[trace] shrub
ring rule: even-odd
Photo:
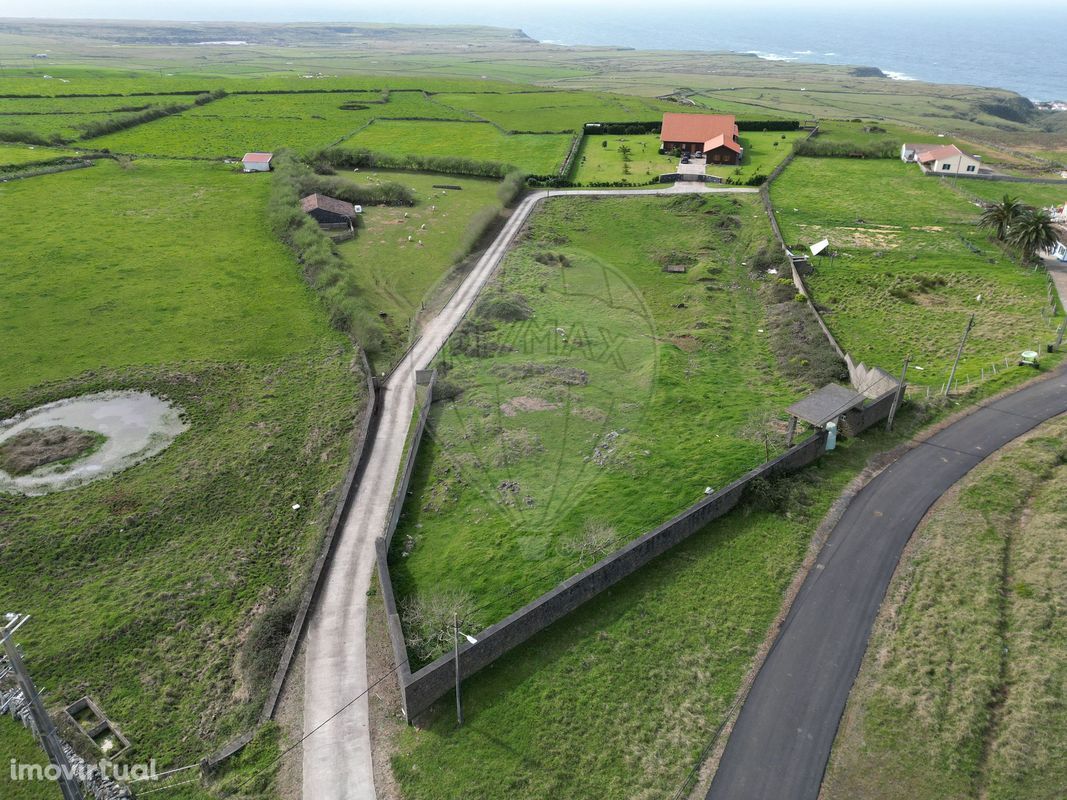
[[[466,592],[437,589],[411,596],[403,601],[401,611],[404,633],[408,649],[424,664],[451,650],[454,645],[454,625],[457,620],[461,629],[477,629],[475,618],[475,606],[471,595]]]
[[[463,157],[449,156],[429,156],[416,154],[398,155],[379,153],[363,149],[349,149],[337,147],[332,147],[316,151],[309,155],[309,160],[316,163],[324,163],[332,167],[349,169],[373,167],[384,169],[397,169],[503,179],[517,168],[502,162],[482,161]]]
[[[286,642],[296,616],[299,604],[299,597],[294,595],[286,597],[273,603],[253,623],[241,655],[241,664],[255,695],[265,690],[275,672],[283,648]]]
[[[509,322],[528,320],[533,314],[533,310],[524,296],[519,293],[506,294],[501,292],[493,292],[485,295],[479,303],[476,312],[482,319]]]

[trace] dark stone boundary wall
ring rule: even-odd
[[[272,719],[295,653],[305,629],[308,615],[318,596],[322,578],[333,554],[333,547],[337,532],[341,525],[354,494],[353,487],[362,469],[373,420],[377,411],[377,386],[365,353],[360,348],[359,352],[367,384],[367,401],[359,424],[355,431],[348,469],[337,497],[335,509],[321,544],[319,554],[314,564],[268,694],[261,711],[259,722],[264,723]]]
[[[375,541],[378,575],[389,632],[401,690],[402,701],[406,714],[407,698],[404,688],[411,679],[411,674],[407,659],[407,650],[389,570],[388,555],[391,544],[403,507],[425,429],[429,411],[433,401],[433,393],[437,376],[436,370],[415,372],[416,385],[426,385],[426,396],[415,425],[410,445],[393,491],[384,534]]]
[[[803,442],[746,474],[726,487],[710,495],[652,531],[641,536],[586,570],[565,580],[556,587],[509,616],[479,633],[476,644],[463,646],[460,657],[462,678],[469,677],[607,589],[622,580],[732,509],[741,498],[746,487],[752,480],[795,471],[817,460],[825,450],[826,432],[820,430]],[[454,649],[413,674],[401,669],[401,694],[405,714],[410,722],[455,686]]]
[[[479,633],[476,644],[464,646],[460,653],[461,677],[469,677],[620,581],[731,510],[738,503],[750,481],[794,472],[818,460],[825,451],[826,431],[820,430],[778,457],[759,466],[724,488],[703,499],[664,524],[636,539],[583,572],[571,577],[524,607]],[[455,650],[450,651],[412,675],[408,666],[406,648],[389,577],[387,557],[388,540],[379,539],[378,566],[389,619],[389,630],[397,663],[403,709],[410,722],[455,686]],[[896,391],[892,390],[860,409],[850,411],[841,418],[842,432],[855,436],[888,416]],[[407,480],[399,483],[394,502],[406,494]],[[418,444],[413,444],[410,459],[413,464]]]
[[[1067,185],[1067,179],[1015,176],[995,174],[966,174],[958,175],[954,173],[936,172],[923,170],[922,174],[926,177],[950,178],[961,177],[968,181],[976,181],[1036,184]]]

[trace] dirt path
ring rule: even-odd
[[[680,184],[660,189],[556,190],[533,193],[522,200],[502,230],[436,318],[426,324],[421,337],[396,368],[381,395],[381,413],[365,471],[347,515],[307,631],[304,695],[304,731],[311,731],[353,700],[359,698],[305,741],[303,748],[303,797],[307,800],[373,800],[376,796],[373,778],[368,699],[360,696],[368,686],[365,633],[368,590],[375,561],[375,541],[384,531],[387,511],[415,401],[414,371],[426,367],[464,317],[536,206],[549,197],[577,195],[590,196],[674,195],[680,193],[755,193],[757,189]]]

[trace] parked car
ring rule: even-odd
[[[681,164],[689,164],[691,159],[687,156],[686,156],[681,159]]]
[[[699,159],[704,157],[704,153],[700,151],[694,153],[694,157]]]

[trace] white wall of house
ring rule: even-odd
[[[976,175],[980,170],[981,162],[964,154],[938,159],[926,166],[929,171],[940,174],[956,176],[957,174],[961,176]]]
[[[915,159],[915,153],[914,149],[909,149],[906,144],[902,144],[901,149],[901,153],[900,157],[902,161],[907,162],[913,162]]]
[[[270,171],[270,162],[254,162],[244,161],[243,164],[244,171],[248,172],[253,171]]]
[[[1067,262],[1067,245],[1062,242],[1057,242],[1051,253],[1052,257],[1057,259],[1062,262]]]

